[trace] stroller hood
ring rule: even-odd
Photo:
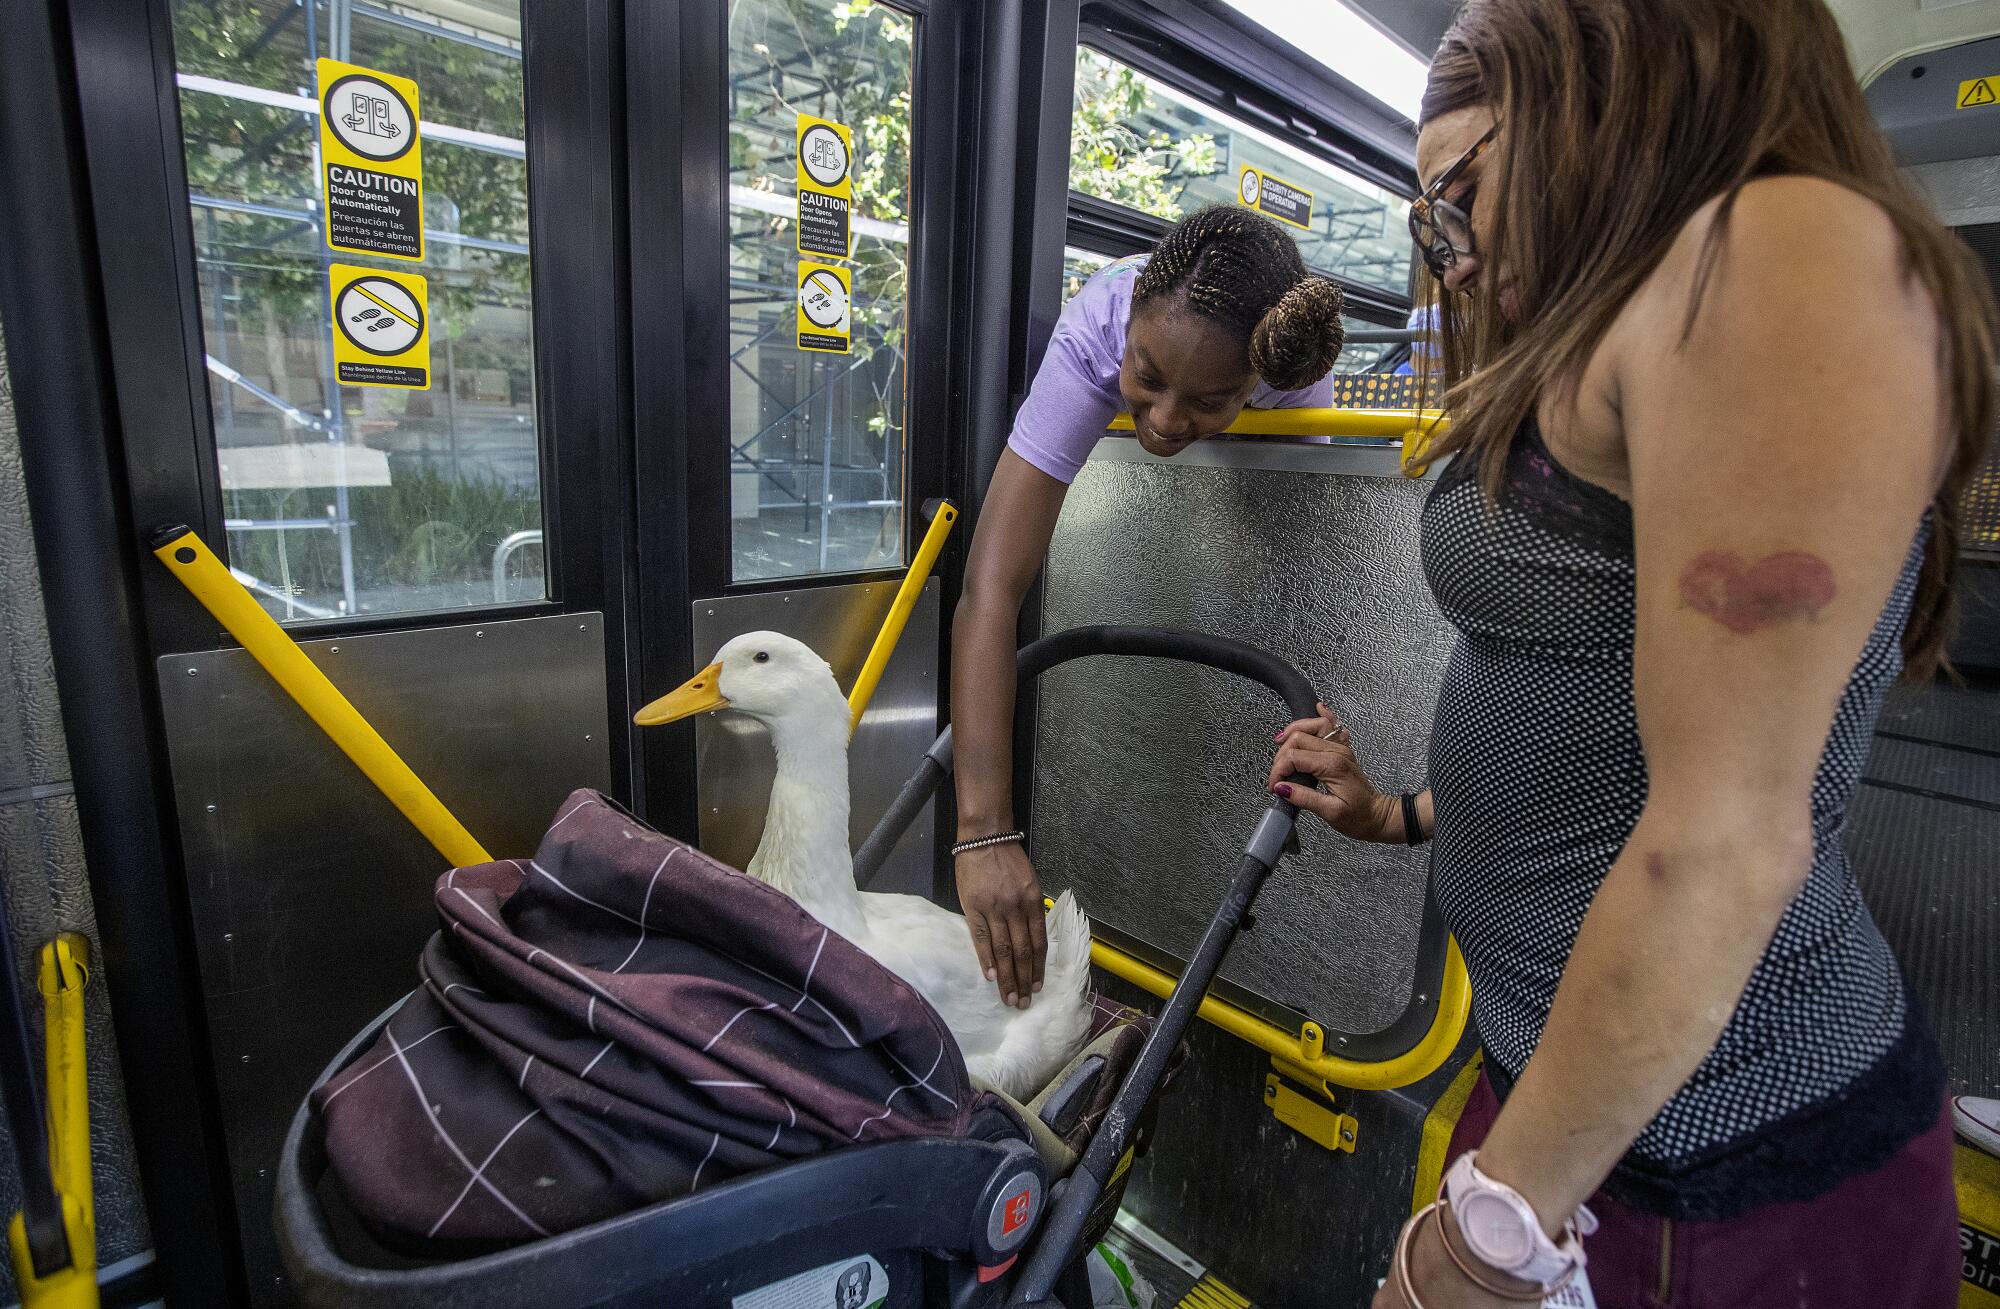
[[[533,858],[451,870],[434,889],[442,927],[422,953],[422,985],[399,1006],[372,1047],[315,1092],[330,1166],[355,1213],[386,1243],[435,1255],[492,1248],[563,1231],[789,1160],[852,1143],[964,1133],[976,1099],[961,1057],[940,1017],[905,983],[780,893],[640,824],[592,790],[571,795]]]

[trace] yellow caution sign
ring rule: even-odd
[[[797,249],[800,254],[846,259],[851,255],[852,159],[852,132],[846,125],[802,114],[797,116]]]
[[[1957,108],[1961,110],[1990,106],[2000,103],[2000,73],[1992,76],[1961,82],[1958,89]]]
[[[418,87],[409,79],[329,59],[317,60],[325,237],[333,251],[416,260],[424,258],[421,140]]]
[[[342,384],[426,390],[430,383],[430,353],[426,279],[421,275],[335,264],[329,268],[330,298],[334,322],[334,354],[338,379]]]
[[[799,350],[848,354],[851,347],[851,274],[845,266],[802,261],[798,266],[797,335]]]
[[[1309,227],[1314,198],[1312,192],[1247,165],[1241,171],[1239,181],[1239,198],[1243,204],[1276,219],[1303,228]]]

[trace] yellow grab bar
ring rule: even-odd
[[[81,935],[66,932],[42,947],[37,977],[45,1008],[45,1033],[52,1170],[59,1191],[78,1200],[87,1218],[94,1215],[91,1164],[84,1012],[84,990],[88,980],[88,943]]]
[[[857,726],[879,683],[888,662],[959,513],[949,499],[940,502],[848,697],[851,711],[850,732]]]
[[[1399,440],[1402,446],[1400,465],[1407,476],[1420,479],[1428,470],[1427,453],[1437,437],[1449,426],[1450,419],[1437,410],[1308,408],[1246,409],[1224,430],[1225,434],[1267,436],[1313,436]],[[1132,431],[1132,416],[1121,413],[1109,424],[1109,430]]]
[[[1441,411],[1401,409],[1372,410],[1368,409],[1309,408],[1245,409],[1223,432],[1234,435],[1295,436],[1400,439],[1412,429],[1442,431],[1450,421]],[[1110,430],[1129,431],[1134,427],[1130,414],[1121,413],[1110,422]]]
[[[455,868],[490,862],[491,856],[240,583],[191,529],[178,525],[155,534],[154,553],[262,667]]]
[[[88,977],[86,939],[67,932],[41,948],[37,982],[44,999],[48,1129],[52,1175],[59,1198],[70,1259],[68,1266],[37,1278],[27,1244],[24,1218],[17,1214],[9,1227],[9,1244],[24,1309],[97,1309],[99,1303],[90,1146],[83,996]]]
[[[1456,940],[1449,940],[1437,1007],[1430,1027],[1419,1041],[1402,1053],[1382,1061],[1360,1061],[1324,1053],[1324,1030],[1309,1021],[1300,1033],[1291,1033],[1212,994],[1204,997],[1198,1011],[1201,1018],[1272,1056],[1295,1078],[1362,1090],[1387,1090],[1418,1082],[1441,1066],[1458,1044],[1469,1017],[1471,988]],[[1162,999],[1170,995],[1178,979],[1101,940],[1092,940],[1092,963]]]

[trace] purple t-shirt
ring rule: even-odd
[[[1118,384],[1137,276],[1150,256],[1140,255],[1114,261],[1093,276],[1062,312],[1043,361],[1015,420],[1008,447],[1034,467],[1066,484],[1073,481],[1110,422],[1125,406]],[[1330,377],[1302,391],[1276,391],[1259,380],[1248,401],[1249,408],[1329,407],[1333,396]]]

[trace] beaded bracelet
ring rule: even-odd
[[[949,851],[955,857],[975,850],[1007,844],[1021,843],[1025,842],[1025,833],[1018,831],[1013,831],[986,836],[954,844]]]

